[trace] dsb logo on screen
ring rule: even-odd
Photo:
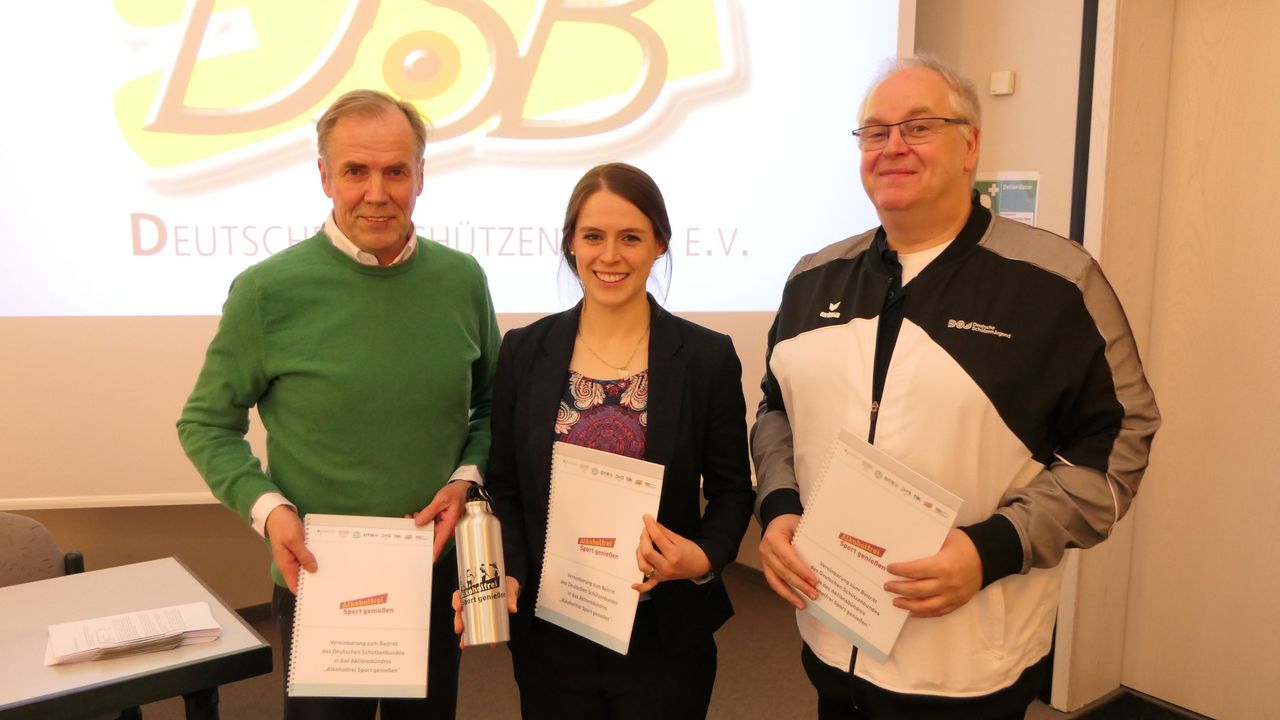
[[[660,122],[660,114],[674,97],[734,83],[737,75],[730,0],[639,0],[593,5],[557,0],[260,0],[168,0],[116,0],[115,7],[140,46],[165,48],[172,63],[122,84],[115,96],[116,120],[131,149],[152,168],[216,167],[218,159],[243,161],[246,154],[268,157],[286,145],[311,141],[314,120],[337,95],[355,88],[380,88],[414,103],[430,121],[433,151],[464,156],[486,142],[486,155],[506,147],[527,158],[531,141],[588,139],[599,150]]]

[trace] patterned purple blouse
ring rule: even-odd
[[[566,390],[558,409],[555,428],[556,440],[643,460],[645,450],[647,422],[648,374],[645,370],[628,377],[614,380],[599,380],[586,377],[575,371],[570,371]]]

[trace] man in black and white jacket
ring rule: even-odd
[[[763,398],[751,436],[759,485],[757,509],[764,533],[760,548],[763,570],[773,590],[799,608],[816,595],[816,576],[790,546],[807,497],[838,431],[845,428],[964,499],[958,520],[937,555],[889,565],[894,603],[912,613],[885,663],[857,653],[847,639],[806,613],[798,613],[805,669],[819,693],[819,718],[1022,718],[1045,672],[1059,595],[1060,563],[1066,548],[1091,546],[1106,538],[1129,507],[1142,476],[1159,416],[1122,308],[1097,264],[1079,245],[1054,234],[991,215],[970,193],[980,142],[980,109],[974,85],[935,59],[900,59],[863,100],[858,136],[863,184],[882,226],[807,255],[790,274],[769,338]]]

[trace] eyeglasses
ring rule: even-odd
[[[969,125],[967,120],[955,118],[928,117],[924,118],[915,118],[891,124],[877,124],[864,126],[851,132],[858,139],[860,150],[869,151],[882,149],[888,144],[892,130],[897,127],[904,142],[909,145],[917,145],[929,142],[935,134],[948,124]]]

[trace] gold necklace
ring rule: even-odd
[[[631,353],[625,362],[622,366],[618,366],[606,360],[587,343],[579,327],[577,337],[582,344],[596,359],[609,368],[614,370],[623,377],[630,377],[629,368],[630,364],[635,357],[639,348],[649,333],[649,328],[647,325],[645,330],[641,335]]]

